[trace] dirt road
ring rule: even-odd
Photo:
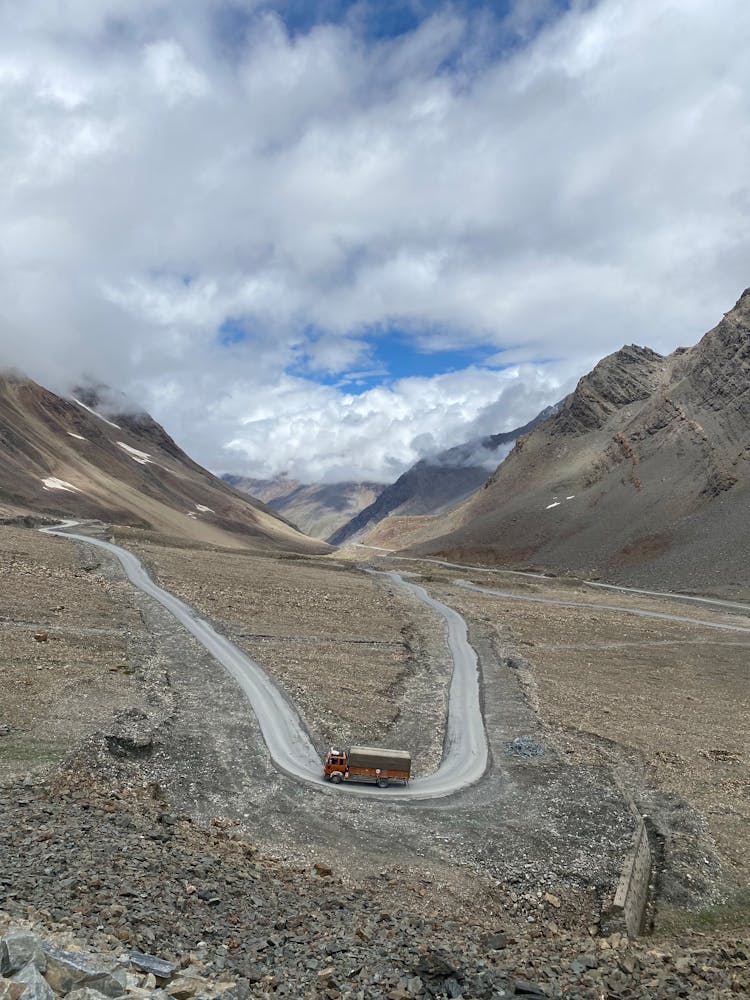
[[[481,593],[509,600],[516,600],[556,607],[566,607],[607,612],[613,612],[696,626],[701,626],[713,629],[750,633],[750,626],[682,616],[634,607],[577,601],[569,601],[531,596],[480,586],[464,580],[454,580],[455,585]],[[709,602],[723,607],[746,608],[747,606],[715,601]],[[673,597],[674,595],[656,592],[650,592],[653,596],[666,597]],[[646,592],[629,590],[637,594]]]
[[[203,645],[240,685],[254,711],[271,758],[279,769],[295,779],[325,789],[319,757],[295,707],[257,662],[249,657],[176,596],[155,584],[135,555],[110,542],[69,531],[77,522],[67,522],[56,529],[44,527],[43,532],[92,544],[113,554],[120,562],[128,579],[143,592],[156,600]],[[431,775],[413,780],[407,787],[396,785],[383,794],[411,801],[446,797],[467,788],[482,776],[487,766],[488,752],[480,703],[477,657],[468,641],[466,623],[457,612],[430,597],[424,589],[406,581],[396,572],[388,572],[387,576],[395,583],[410,589],[418,599],[438,612],[446,620],[450,648],[454,666],[450,690],[444,754],[439,768]],[[341,786],[348,794],[379,794],[352,783]]]
[[[141,684],[139,708],[110,723],[108,701],[91,724],[103,728],[86,752],[111,783],[159,789],[174,809],[206,823],[228,823],[267,851],[305,866],[320,862],[363,882],[393,870],[418,896],[426,884],[431,907],[438,895],[452,913],[496,912],[549,891],[589,923],[612,888],[632,837],[632,817],[619,780],[656,822],[670,844],[662,886],[665,902],[678,907],[713,901],[720,876],[716,848],[703,833],[708,822],[728,863],[743,843],[740,815],[728,814],[723,803],[741,806],[733,787],[742,777],[741,690],[748,636],[631,616],[623,630],[621,613],[597,612],[593,593],[588,615],[574,606],[518,602],[454,586],[456,574],[438,567],[420,568],[421,584],[469,623],[469,637],[481,664],[481,694],[489,762],[483,778],[457,794],[411,802],[396,788],[381,793],[365,785],[358,794],[290,777],[273,760],[239,682],[199,642],[189,624],[210,622],[219,642],[225,635],[272,677],[272,698],[286,690],[316,748],[314,766],[341,729],[354,743],[365,730],[374,745],[406,746],[416,752],[420,776],[435,772],[444,740],[451,667],[447,617],[422,603],[416,591],[384,573],[368,578],[347,561],[257,558],[136,540],[138,556],[161,587],[178,595],[188,621],[180,622],[158,598],[125,582],[120,555],[86,534],[72,545],[70,535],[44,544],[79,554],[64,594],[44,596],[32,626],[51,629],[49,648],[32,643],[31,679],[46,678],[68,605],[105,589],[112,605],[105,614],[96,601],[86,625],[106,623],[129,601],[141,621],[122,620],[129,653],[113,654],[103,666],[124,663]],[[30,585],[52,560],[14,536],[7,551],[23,565],[13,579],[26,602]],[[513,577],[524,594],[587,601],[576,581]],[[110,749],[110,734],[124,731],[135,749]],[[612,604],[647,607],[652,602],[625,594]],[[132,679],[109,673],[108,690]],[[683,609],[666,603],[658,609],[679,616]],[[738,619],[728,611],[714,616],[721,623]],[[348,690],[338,690],[338,678],[347,678]]]

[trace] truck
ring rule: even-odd
[[[409,752],[399,750],[358,746],[346,748],[331,747],[325,757],[323,772],[324,779],[337,784],[343,781],[349,781],[376,784],[380,788],[386,787],[393,781],[408,783],[411,770],[411,757]]]

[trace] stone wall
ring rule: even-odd
[[[613,902],[614,911],[621,913],[628,935],[634,937],[640,934],[643,928],[648,900],[652,863],[650,846],[646,826],[642,818],[639,818],[633,848],[626,858]]]
[[[648,904],[653,862],[647,826],[643,816],[630,795],[616,775],[614,781],[626,802],[635,822],[635,830],[633,844],[624,861],[614,897],[610,899],[609,905],[605,906],[602,919],[603,929],[607,934],[618,930],[625,933],[630,937],[636,937],[643,932]]]

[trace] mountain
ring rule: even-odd
[[[66,400],[27,378],[12,373],[0,372],[0,503],[17,511],[73,518],[89,518],[153,529],[163,534],[224,546],[314,552],[328,551],[328,546],[305,537],[263,504],[232,488],[190,459],[158,423],[145,413],[106,414],[97,411],[98,394],[90,390]]]
[[[392,544],[408,545],[411,552],[487,564],[518,565],[679,589],[734,588],[742,590],[750,586],[750,537],[747,526],[750,503],[750,288],[720,323],[693,348],[680,348],[666,358],[645,347],[628,346],[602,360],[565,401],[560,410],[528,435],[521,438],[484,488],[459,507],[427,523],[409,526]]]
[[[549,407],[523,427],[464,443],[418,462],[404,473],[391,485],[382,490],[374,501],[331,535],[328,540],[337,545],[370,531],[387,517],[396,516],[434,514],[446,510],[472,494],[484,484],[490,475],[489,463],[496,465],[503,459],[506,450],[520,435],[528,432],[555,411],[556,407]]]
[[[225,474],[222,478],[241,491],[251,494],[288,519],[305,533],[317,538],[327,538],[354,517],[365,507],[371,504],[384,488],[383,484],[350,482],[332,484],[306,485],[282,476],[269,480]]]

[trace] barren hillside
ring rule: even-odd
[[[64,399],[26,378],[13,374],[0,374],[0,503],[15,509],[60,517],[92,518],[153,529],[172,536],[229,547],[265,547],[324,552],[327,547],[304,536],[261,503],[235,490],[192,461],[148,414],[105,415],[96,410],[96,399]]]
[[[414,552],[493,564],[525,565],[669,587],[746,589],[750,583],[746,523],[750,497],[750,290],[694,348],[681,348],[665,358],[644,347],[629,346],[604,359],[578,385],[559,412],[518,443],[484,488],[455,510],[422,525],[408,538]]]
[[[227,474],[222,477],[228,483],[260,500],[294,524],[307,534],[317,538],[326,539],[357,515],[362,509],[372,504],[384,488],[382,484],[367,482],[349,482],[307,485],[284,476],[269,480]]]
[[[530,431],[558,409],[558,405],[547,408],[522,427],[466,442],[415,463],[392,484],[381,490],[378,496],[347,523],[329,536],[329,542],[339,545],[355,538],[364,538],[364,533],[374,531],[387,519],[396,518],[402,519],[435,514],[448,510],[471,495],[485,483],[490,474],[489,470],[503,458],[518,437]]]

